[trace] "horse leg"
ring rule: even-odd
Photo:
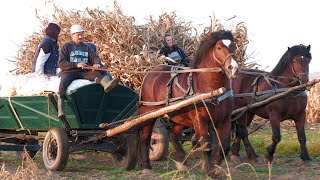
[[[149,157],[149,153],[151,137],[153,129],[154,124],[156,120],[156,117],[155,119],[151,119],[148,121],[144,123],[140,124],[141,125],[141,129],[139,130],[139,134],[138,153],[138,168],[139,166],[143,173],[150,173],[152,168]]]
[[[174,125],[169,131],[169,138],[172,145],[173,145],[174,151],[171,153],[170,154],[172,157],[176,162],[175,162],[177,170],[182,171],[186,171],[187,169],[187,168],[184,164],[186,154],[179,140],[181,135],[182,129],[183,131],[184,126],[180,125]]]
[[[226,121],[223,123],[219,123],[222,125],[216,125],[216,130],[215,132],[212,126],[210,133],[212,134],[212,150],[213,164],[216,165],[220,165],[223,159],[227,157],[224,156],[227,156],[230,150],[231,129],[231,123],[230,121]],[[217,130],[217,134],[216,132]],[[220,142],[219,140],[220,138]],[[220,143],[221,141],[221,145]]]
[[[233,137],[231,149],[231,155],[230,157],[231,161],[236,162],[240,162],[240,156],[239,152],[240,150],[241,136],[241,132],[243,127],[242,124],[239,124],[243,121],[240,119],[237,121],[233,122],[232,126],[233,126],[232,130],[234,131],[235,136]]]
[[[242,128],[243,128],[241,134],[242,132],[242,137],[241,137],[244,144],[244,145],[248,159],[252,162],[256,163],[259,161],[257,160],[259,156],[256,153],[249,140],[248,135],[248,127],[251,123],[254,116],[254,114],[250,113],[246,113],[246,119],[245,123]]]
[[[267,154],[264,156],[266,164],[267,162],[272,163],[273,159],[273,156],[277,145],[281,140],[280,125],[280,121],[278,116],[271,114],[273,115],[269,115],[270,121],[272,128],[272,132],[273,134],[272,139],[272,143],[267,149]]]
[[[198,125],[197,123],[196,125],[194,125],[196,135],[199,137],[200,146],[202,154],[202,159],[201,157],[202,164],[201,168],[204,172],[208,174],[211,172],[212,166],[211,162],[211,158],[210,154],[211,154],[209,149],[211,149],[210,138],[208,131],[208,127]]]
[[[304,163],[308,165],[312,161],[309,155],[306,145],[305,125],[305,113],[303,113],[298,119],[294,121],[295,123],[298,139],[300,146],[301,153],[300,156]]]

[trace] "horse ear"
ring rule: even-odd
[[[311,45],[309,45],[307,49],[308,49],[309,52],[311,48]]]
[[[290,47],[288,47],[288,52],[290,49]]]

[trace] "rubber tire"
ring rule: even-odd
[[[168,134],[166,129],[162,124],[161,122],[157,120],[154,126],[152,135],[151,136],[150,146],[149,157],[151,161],[160,161],[166,158],[167,155],[169,150],[169,139]]]
[[[128,171],[134,169],[137,163],[137,160],[136,149],[137,144],[131,144],[128,146],[127,144],[131,142],[137,142],[133,140],[139,139],[137,138],[139,137],[134,135],[130,135],[125,138],[121,137],[117,137],[124,140],[117,143],[123,142],[122,143],[115,152],[112,153],[112,155],[113,163],[118,167],[123,170],[127,170]]]
[[[69,155],[69,144],[68,137],[66,133],[65,129],[55,128],[49,130],[46,134],[43,145],[43,161],[45,166],[48,170],[55,171],[60,171],[64,169],[67,163]]]

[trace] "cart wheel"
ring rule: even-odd
[[[124,139],[120,141],[119,140],[119,144],[121,141],[122,143],[115,152],[112,153],[112,157],[114,164],[124,170],[130,170],[134,169],[137,163],[137,158],[136,151],[138,135],[136,134],[128,134],[126,135],[122,135],[126,137],[119,137],[119,139]]]
[[[162,160],[167,157],[169,145],[169,140],[166,128],[164,127],[160,121],[156,121],[155,126],[154,124],[153,132],[151,138],[150,145],[150,149],[149,156],[150,160],[154,161],[158,161]]]
[[[34,157],[37,153],[37,151],[15,151],[15,153],[16,159],[21,160],[26,158],[29,157],[33,159]],[[27,140],[17,143],[19,144],[34,145],[38,145],[39,144],[39,140],[37,139],[27,139]],[[31,135],[38,135],[38,132],[35,131],[31,131]]]
[[[65,131],[65,129],[53,128],[55,129],[50,129],[47,133],[44,140],[43,147],[43,160],[45,167],[49,170],[56,171],[60,171],[64,169],[67,163],[69,155],[69,144],[67,135]]]

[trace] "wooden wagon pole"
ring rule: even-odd
[[[320,82],[320,79],[315,79],[311,81],[310,81],[307,83],[296,86],[293,87],[288,89],[287,91],[277,94],[266,99],[252,104],[248,106],[243,107],[235,110],[232,112],[232,115],[235,115],[241,112],[245,109],[249,109],[258,107],[276,100],[282,98],[282,97],[287,95],[293,92],[294,91],[308,87],[315,85],[315,84]]]
[[[224,93],[227,90],[223,87],[220,88],[212,91],[208,93],[200,94],[196,96],[186,100],[180,102],[176,104],[164,107],[156,111],[148,113],[140,117],[134,118],[133,120],[125,122],[125,123],[114,128],[106,131],[106,135],[107,137],[111,137],[127,130],[136,125],[149,120],[163,115],[170,112],[181,109],[181,108],[197,102],[201,100],[210,98],[218,96]]]

